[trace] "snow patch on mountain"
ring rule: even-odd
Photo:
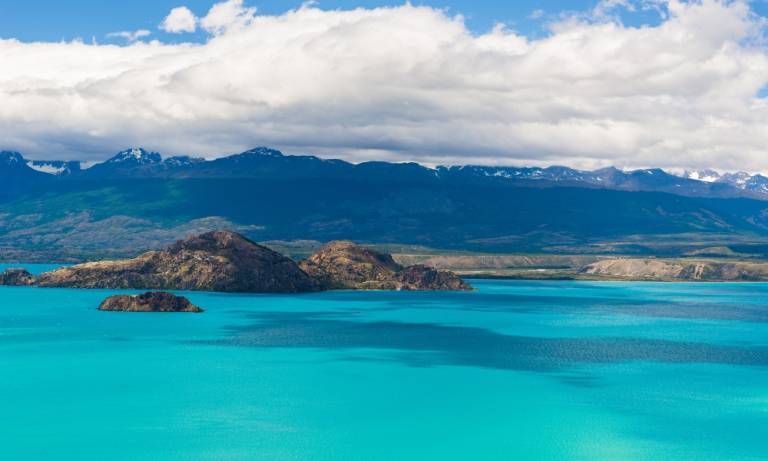
[[[45,173],[54,175],[58,175],[62,174],[69,169],[64,165],[56,165],[49,163],[45,163],[33,161],[27,161],[27,165],[31,168],[37,171]]]
[[[285,157],[280,151],[273,149],[265,147],[258,147],[253,149],[252,149],[239,154],[241,156],[252,156],[273,157]]]
[[[180,167],[192,165],[198,163],[204,162],[206,160],[201,158],[196,158],[188,156],[175,156],[163,160],[163,164],[169,167]]]
[[[721,182],[725,182],[743,188],[744,188],[752,178],[754,176],[746,172],[737,172],[735,173],[727,173],[722,176]]]
[[[154,152],[149,152],[142,148],[132,148],[120,152],[110,159],[104,162],[108,164],[124,163],[138,165],[143,165],[160,163],[162,160],[161,154]]]
[[[0,154],[0,163],[11,166],[16,166],[24,162],[24,160],[21,154],[17,152],[9,151],[2,151]]]
[[[726,184],[739,189],[764,194],[768,194],[768,177],[758,174],[754,174],[743,171],[720,173],[711,169],[703,170],[685,170],[680,176],[690,179],[711,183]]]
[[[722,178],[721,174],[714,170],[710,169],[706,169],[702,170],[685,170],[681,176],[690,179],[711,183],[716,182]]]

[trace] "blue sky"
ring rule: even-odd
[[[55,41],[79,38],[90,41],[93,36],[100,41],[107,41],[106,34],[116,31],[146,29],[153,31],[153,37],[179,41],[179,37],[167,36],[156,28],[171,8],[184,5],[188,7],[199,16],[204,15],[213,4],[214,0],[135,0],[128,2],[108,2],[101,0],[40,0],[34,1],[0,0],[0,36],[28,41]],[[593,7],[597,2],[593,0],[542,0],[501,2],[493,0],[413,0],[412,4],[445,8],[452,12],[462,13],[466,18],[468,27],[478,33],[485,32],[497,22],[501,22],[520,32],[530,36],[542,35],[541,26],[548,16],[554,16],[566,11],[583,11]],[[321,0],[316,5],[321,8],[329,9],[399,5],[404,2],[381,0]],[[257,7],[260,14],[277,14],[299,6],[302,1],[264,0],[249,0],[245,4]],[[658,17],[651,13],[638,13],[622,18],[629,24],[652,23],[658,22]],[[541,10],[546,14],[543,18],[535,19],[530,18],[532,11]],[[768,10],[763,0],[755,4],[756,10]],[[204,34],[198,34],[197,38],[202,41]],[[184,36],[183,40],[189,40],[190,36]]]

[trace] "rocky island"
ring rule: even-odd
[[[135,296],[127,295],[120,295],[112,296],[104,300],[97,310],[106,311],[137,312],[153,312],[200,313],[204,310],[191,303],[187,298],[163,292],[150,292]]]
[[[318,291],[317,283],[301,270],[295,262],[234,232],[224,231],[214,231],[177,242],[164,251],[151,251],[132,259],[125,260],[92,262],[59,269],[41,274],[36,283],[42,287],[184,290],[227,292],[293,293]]]
[[[423,290],[464,291],[473,289],[453,272],[435,269],[424,265],[404,267],[394,261],[391,255],[360,246],[350,241],[336,241],[327,244],[306,260],[300,263],[300,267],[308,274],[317,280],[324,289],[389,290]]]
[[[0,285],[9,286],[30,286],[36,284],[36,278],[30,273],[27,270],[19,268],[12,268],[6,270],[0,274]]]
[[[338,289],[377,290],[443,290],[460,291],[471,290],[470,286],[452,272],[419,265],[404,267],[394,261],[391,255],[374,251],[348,241],[330,242],[308,259],[299,263],[232,231],[214,231],[179,241],[162,251],[150,251],[132,259],[92,262],[61,268],[35,277],[22,269],[11,269],[0,275],[0,285],[35,285],[41,287],[211,291],[216,292],[283,293],[299,293]]]

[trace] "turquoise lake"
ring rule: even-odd
[[[293,296],[184,293],[207,311],[202,314],[148,314],[99,312],[95,309],[104,297],[121,291],[0,287],[0,457],[4,460],[195,460],[421,460],[678,460],[765,459],[768,454],[768,284],[694,284],[474,281],[477,293],[339,292]]]

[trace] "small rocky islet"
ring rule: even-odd
[[[231,231],[215,231],[178,241],[162,251],[150,251],[132,259],[92,262],[61,268],[35,276],[22,269],[9,269],[0,275],[0,285],[34,286],[45,287],[200,291],[258,293],[303,293],[342,289],[367,290],[402,290],[465,291],[473,289],[454,273],[421,265],[404,267],[396,263],[390,255],[372,250],[347,241],[332,242],[324,246],[307,260],[298,263],[270,249]],[[131,303],[123,299],[121,303]]]
[[[132,312],[145,312],[192,313],[202,313],[203,309],[191,303],[186,297],[178,296],[165,292],[148,292],[138,295],[117,295],[106,298],[100,305],[98,310],[103,311]]]

